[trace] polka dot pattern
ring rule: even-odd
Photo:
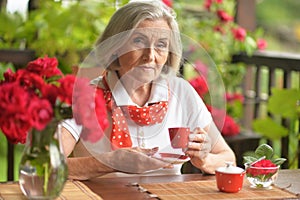
[[[132,143],[130,135],[124,114],[121,108],[117,106],[113,98],[110,90],[106,89],[104,92],[104,97],[106,101],[106,105],[109,112],[110,110],[112,117],[112,129],[110,138],[111,144],[112,149],[115,149],[127,147],[131,147]],[[157,102],[159,103],[152,104],[148,106],[143,107],[131,106],[127,106],[127,108],[129,115],[134,122],[141,126],[146,125],[151,125],[163,122],[163,120],[168,108],[168,102]]]
[[[165,102],[160,102],[149,106],[138,108],[140,107],[132,106],[128,106],[129,116],[130,114],[131,119],[137,123],[139,125],[147,125],[161,123],[167,111],[168,106],[168,102],[167,102],[163,101]]]

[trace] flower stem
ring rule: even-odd
[[[44,163],[43,165],[44,169],[44,186],[43,184],[44,193],[47,194],[48,183],[49,177],[49,164],[48,163]]]

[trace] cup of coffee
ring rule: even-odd
[[[189,140],[190,128],[186,127],[173,127],[168,129],[171,143],[171,146],[174,148],[186,148],[188,145]]]

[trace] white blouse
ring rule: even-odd
[[[203,101],[190,84],[184,79],[174,76],[160,76],[158,79],[153,81],[152,85],[151,94],[148,103],[152,103],[160,101],[169,101],[168,110],[164,119],[161,123],[153,125],[141,126],[138,125],[128,118],[127,122],[133,146],[133,147],[150,148],[159,147],[159,153],[169,153],[184,154],[181,149],[173,149],[171,146],[170,140],[168,132],[168,128],[173,127],[189,127],[191,131],[197,127],[204,128],[212,122],[212,118]],[[119,80],[115,72],[109,72],[108,74],[107,83],[111,90],[116,103],[118,106],[127,105],[136,105],[129,97],[129,96]],[[89,143],[91,142],[81,140],[92,155],[96,155],[100,153],[111,151],[110,140],[109,142],[111,128],[109,128],[105,131],[105,135],[97,143]],[[81,126],[77,125],[74,119],[64,120],[62,124],[73,136],[78,141],[80,137]],[[177,174],[180,173],[181,164],[174,166],[174,169],[161,169],[162,174],[173,173]],[[99,87],[103,87],[102,82],[102,76],[92,81],[93,84],[97,84]],[[210,136],[212,147],[216,142],[218,136]]]

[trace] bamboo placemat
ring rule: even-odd
[[[198,181],[182,182],[162,183],[140,184],[139,185],[143,190],[155,195],[162,200],[187,200],[210,199],[253,199],[257,200],[266,199],[298,199],[299,197],[287,191],[274,186],[270,189],[257,189],[251,188],[249,184],[245,180],[242,190],[237,193],[226,193],[220,192],[217,188],[215,180],[210,180],[208,181]]]
[[[59,197],[55,200],[102,200],[102,198],[90,190],[87,186],[82,183],[78,181],[72,181],[68,180],[65,185],[63,190]],[[27,200],[27,199],[23,194],[20,188],[18,183],[7,183],[3,184],[0,184],[0,200]]]

